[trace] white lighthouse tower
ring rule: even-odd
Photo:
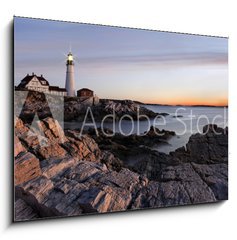
[[[75,96],[75,88],[74,71],[74,65],[73,56],[71,52],[69,52],[69,54],[67,56],[66,67],[67,65],[66,78],[66,82],[65,87],[67,91],[67,95],[70,96]]]

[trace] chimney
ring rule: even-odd
[[[33,77],[35,75],[33,71],[32,74]]]
[[[43,77],[43,74],[41,74],[41,77]]]

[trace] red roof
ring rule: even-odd
[[[93,91],[87,88],[83,88],[77,91],[78,93],[84,91],[93,92]]]

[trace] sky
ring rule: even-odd
[[[212,105],[221,106],[228,105],[228,38],[212,37],[156,31],[143,30],[86,24],[31,19],[14,17],[14,71],[15,85],[18,85],[25,76],[33,72],[38,75],[42,74],[49,81],[50,85],[65,87],[66,71],[66,55],[71,50],[75,59],[75,72],[76,90],[83,88],[91,88],[99,98],[122,99],[129,99],[147,103],[177,105]]]

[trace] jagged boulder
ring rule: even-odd
[[[68,130],[66,133],[67,139],[68,141],[61,145],[67,150],[67,151],[70,155],[80,160],[84,159],[89,161],[100,162],[101,156],[101,152],[97,144],[94,139],[89,136],[85,134],[80,136],[80,133],[75,130],[75,131]]]
[[[37,152],[39,155],[41,159],[45,159],[54,158],[59,156],[61,157],[65,157],[67,154],[66,150],[63,148],[57,143],[53,144],[48,145],[50,146],[43,146],[38,149]]]
[[[19,117],[15,117],[15,127],[14,131],[15,129],[15,134],[17,135],[21,135],[27,132],[29,129],[23,122]]]
[[[228,159],[228,130],[226,129],[218,128],[217,125],[210,125],[212,124],[204,126],[203,130],[203,134],[198,133],[191,136],[186,146],[187,152],[188,152],[190,161],[198,163],[206,163],[210,164],[215,163],[226,163]]]
[[[62,128],[56,119],[55,119],[48,117],[40,121],[38,121],[38,126],[39,128],[45,136],[48,139],[52,142],[56,142],[61,143],[65,142],[66,140],[63,129]]]
[[[192,163],[192,166],[202,179],[209,187],[213,192],[217,200],[224,200],[228,199],[228,168],[227,164],[221,163],[223,164],[208,164],[210,165],[202,164],[198,164]]]
[[[51,164],[52,168],[46,167],[42,168],[43,174],[42,176],[25,183],[16,186],[16,196],[22,199],[30,206],[41,214],[41,216],[47,217],[54,216],[75,215],[92,212],[103,212],[125,210],[128,208],[132,198],[132,193],[135,186],[140,184],[140,179],[138,174],[133,173],[127,169],[123,169],[120,173],[111,171],[103,164],[84,161],[74,162],[67,159],[67,161],[55,162]]]
[[[179,149],[169,155],[144,148],[137,148],[134,152],[131,148],[131,155],[127,157],[127,162],[122,163],[119,157],[107,150],[101,150],[95,140],[88,135],[80,135],[79,131],[71,130],[63,131],[58,123],[52,119],[48,118],[38,123],[42,131],[29,129],[19,120],[17,126],[15,143],[17,147],[15,157],[15,186],[17,214],[16,219],[33,218],[38,217],[71,216],[89,213],[122,211],[132,209],[149,208],[210,202],[227,199],[228,195],[228,185],[227,150],[228,136],[222,128],[221,134],[216,135],[213,129],[218,129],[214,126],[204,134],[198,134],[191,136],[186,148]],[[34,132],[38,141],[31,136],[32,139],[25,137],[30,132]],[[134,161],[135,157],[135,164],[130,168],[129,161]],[[121,136],[118,141],[124,141]],[[151,131],[149,137],[154,136]],[[43,130],[46,134],[41,136]],[[127,165],[130,169],[123,167]]]
[[[15,214],[15,221],[22,221],[33,220],[39,218],[39,216],[36,211],[29,206],[25,201],[21,199],[17,199],[15,202],[14,206]]]
[[[117,171],[120,171],[123,165],[122,161],[118,158],[114,156],[115,155],[108,151],[102,151],[101,156],[101,162],[106,164],[106,166],[110,169]]]
[[[16,157],[19,153],[24,152],[26,151],[25,147],[24,147],[17,136],[14,136],[14,157]]]
[[[15,185],[17,185],[26,182],[35,178],[41,175],[42,173],[40,166],[39,159],[38,159],[32,154],[28,152],[23,152],[25,153],[20,154],[15,158],[14,167],[14,171]]]

